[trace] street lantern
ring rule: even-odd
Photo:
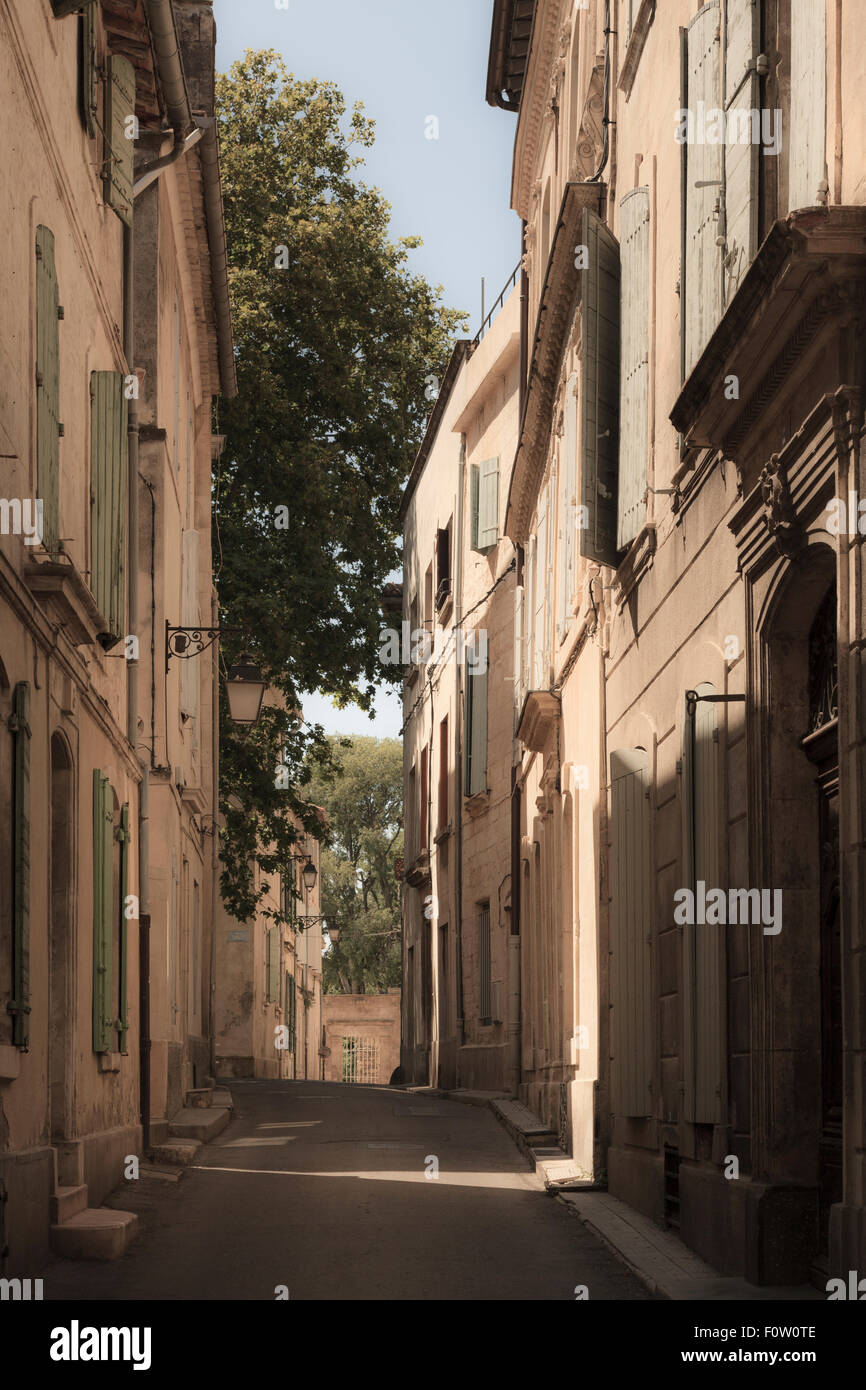
[[[330,941],[335,945],[338,945],[341,930],[339,926],[329,924],[327,928]]]
[[[234,723],[244,726],[252,726],[258,722],[267,685],[260,669],[253,661],[249,653],[243,653],[239,662],[230,669],[226,687],[230,717]]]
[[[302,871],[302,877],[306,890],[311,891],[314,889],[317,881],[317,871],[312,859],[308,857],[307,861]]]

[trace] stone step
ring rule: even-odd
[[[50,1229],[51,1247],[61,1258],[109,1261],[121,1258],[137,1231],[138,1217],[132,1213],[106,1208],[85,1208],[61,1223],[52,1225]]]
[[[233,1101],[230,1091],[220,1086],[213,1087],[213,1106],[233,1110]]]
[[[172,1118],[169,1127],[170,1137],[178,1139],[193,1139],[202,1142],[209,1142],[219,1134],[228,1125],[232,1112],[229,1108],[213,1106],[205,1109],[185,1107]]]
[[[60,1225],[87,1208],[88,1190],[86,1183],[75,1186],[59,1186],[50,1199],[50,1220],[52,1225]]]
[[[193,1089],[186,1092],[185,1103],[185,1108],[208,1108],[212,1106],[213,1102],[213,1087],[203,1087],[201,1088]]]
[[[201,1143],[194,1140],[168,1138],[159,1144],[153,1146],[150,1152],[153,1165],[169,1165],[188,1166],[193,1163],[201,1147]]]

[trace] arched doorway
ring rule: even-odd
[[[73,1054],[72,1042],[73,926],[73,765],[67,743],[61,734],[55,732],[51,741],[51,789],[50,931],[49,935],[50,967],[49,1085],[51,1142],[71,1138]]]

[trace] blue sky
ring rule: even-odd
[[[412,268],[443,289],[444,303],[470,313],[470,335],[480,324],[481,278],[485,277],[488,309],[520,259],[520,225],[508,206],[515,116],[488,106],[484,98],[493,0],[287,0],[287,8],[277,8],[277,0],[214,0],[218,29],[217,66],[223,72],[248,48],[275,48],[296,76],[336,81],[349,106],[360,100],[376,124],[376,143],[366,154],[364,181],[381,189],[392,208],[392,236],[420,235],[425,245],[409,254]],[[401,720],[400,701],[395,695],[381,697],[374,722],[357,710],[337,712],[328,701],[314,695],[304,698],[305,716],[334,733],[397,736]],[[431,115],[438,119],[438,139],[427,139]]]

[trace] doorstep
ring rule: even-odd
[[[678,1301],[688,1300],[801,1301],[824,1300],[820,1292],[807,1286],[757,1286],[739,1277],[725,1276],[698,1256],[672,1232],[663,1230],[650,1219],[607,1192],[606,1191],[560,1192],[555,1195],[597,1237],[658,1297]]]

